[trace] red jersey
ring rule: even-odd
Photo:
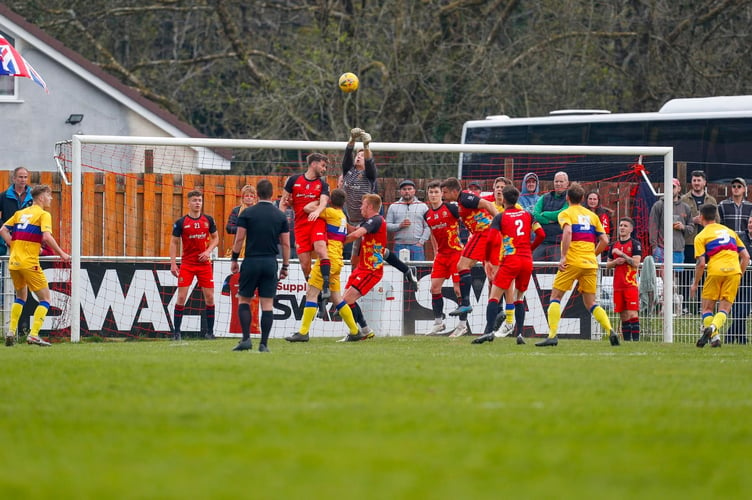
[[[291,205],[295,215],[295,221],[307,220],[308,214],[305,213],[304,207],[312,201],[318,201],[322,194],[329,196],[329,187],[326,181],[322,178],[311,180],[307,179],[304,174],[297,174],[288,178],[284,190],[291,195],[289,204]]]
[[[195,264],[199,263],[198,256],[206,250],[209,244],[211,234],[217,233],[217,228],[214,219],[210,216],[202,213],[198,218],[194,218],[189,215],[186,215],[177,220],[173,225],[172,235],[175,237],[180,237],[182,241],[182,264]]]
[[[499,255],[505,259],[514,256],[522,258],[532,259],[532,254],[531,235],[533,231],[537,232],[542,229],[539,223],[535,220],[531,214],[523,209],[513,208],[505,210],[494,217],[490,227],[494,231],[498,231],[501,236]]]
[[[637,273],[636,269],[626,263],[615,267],[613,285],[614,290],[622,290],[637,287]],[[613,254],[614,249],[619,249],[629,257],[642,255],[641,243],[633,238],[623,241],[619,240],[613,243],[608,253],[609,260],[619,258]]]
[[[459,210],[456,205],[447,203],[442,203],[438,208],[434,209],[428,204],[428,209],[424,214],[424,218],[432,233],[437,243],[437,253],[450,253],[463,251],[459,236]]]
[[[384,218],[380,215],[376,215],[360,223],[360,227],[366,228],[367,232],[362,238],[358,267],[360,269],[383,272],[384,256],[384,251],[387,247],[387,226]]]
[[[470,233],[480,233],[486,230],[490,225],[492,218],[490,213],[486,209],[479,208],[480,198],[472,193],[460,192],[458,200],[459,212],[461,220]]]

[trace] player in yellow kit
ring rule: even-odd
[[[318,223],[314,228],[313,241],[327,240],[327,251],[330,263],[329,286],[332,301],[336,306],[338,313],[348,327],[351,334],[357,334],[358,330],[353,314],[349,306],[342,298],[340,272],[343,266],[343,255],[344,243],[348,233],[347,219],[342,209],[345,202],[345,192],[340,189],[336,189],[331,192],[329,201],[330,205],[320,213]],[[288,342],[308,342],[310,327],[319,305],[317,298],[324,285],[319,259],[313,267],[308,282],[308,287],[305,306],[299,331],[285,338]],[[307,204],[305,212],[316,210],[319,200]]]
[[[581,185],[574,183],[568,188],[566,197],[569,207],[559,214],[558,221],[563,231],[561,246],[561,257],[553,285],[548,311],[549,337],[535,345],[541,347],[558,345],[557,331],[561,315],[561,298],[572,286],[575,281],[579,282],[578,289],[582,295],[584,304],[605,331],[609,333],[610,345],[619,346],[619,339],[613,330],[606,311],[595,302],[596,293],[598,262],[596,256],[608,247],[609,241],[598,216],[593,212],[581,205],[584,197],[584,190]]]
[[[721,342],[719,332],[726,321],[737,294],[742,274],[750,262],[750,256],[744,244],[734,230],[715,222],[717,215],[717,206],[705,203],[700,209],[701,223],[704,227],[696,237],[694,242],[696,265],[694,281],[690,289],[691,297],[695,294],[707,265],[707,275],[701,297],[702,321],[703,334],[696,344],[700,349],[710,341],[712,347],[721,347]],[[718,302],[718,313],[712,314]]]
[[[10,275],[13,282],[16,296],[11,311],[9,330],[6,334],[5,341],[6,346],[12,346],[16,340],[16,332],[21,314],[30,290],[37,296],[39,304],[35,310],[30,333],[27,339],[28,343],[43,346],[51,345],[38,336],[50,306],[50,292],[47,280],[40,266],[39,256],[42,243],[53,250],[65,261],[70,261],[70,256],[61,249],[52,235],[51,215],[46,210],[52,202],[52,193],[49,186],[40,185],[33,187],[32,192],[33,205],[17,212],[0,227],[0,235],[10,249],[10,254],[8,266]]]

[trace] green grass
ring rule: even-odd
[[[543,349],[506,340],[471,346],[468,339],[405,337],[346,344],[318,338],[305,345],[271,341],[272,354],[230,352],[235,341],[139,342],[0,348],[0,365],[3,369],[0,439],[0,498],[505,498],[513,495],[524,498],[673,498],[742,497],[752,490],[750,469],[752,444],[752,359],[746,345],[699,349],[687,344],[639,343],[612,348],[607,342],[562,341],[558,347]]]

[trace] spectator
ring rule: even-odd
[[[227,234],[236,234],[237,230],[237,221],[240,214],[243,210],[255,204],[257,199],[256,188],[251,185],[245,185],[241,190],[241,204],[232,209],[227,221],[226,228]],[[231,257],[231,248],[228,248],[226,257]],[[244,246],[240,253],[242,258],[244,251]]]
[[[482,187],[479,181],[471,181],[468,185],[468,191],[476,196],[480,197],[482,192]]]
[[[20,166],[13,170],[12,183],[5,192],[0,193],[0,225],[4,224],[8,219],[14,215],[16,211],[29,207],[33,203],[30,186],[28,186],[29,172],[25,167]],[[4,241],[0,240],[0,255],[7,255],[7,247]]]
[[[558,221],[558,215],[569,206],[566,197],[566,193],[569,186],[569,180],[566,172],[560,171],[554,175],[554,190],[542,195],[537,202],[533,211],[534,217],[541,225],[545,233],[545,238],[541,245],[533,252],[534,261],[545,261],[552,262],[561,260],[561,251],[560,247],[563,230]]]
[[[707,182],[705,172],[701,170],[691,171],[690,182],[691,189],[680,198],[680,199],[690,207],[692,220],[695,226],[695,235],[685,241],[684,254],[684,262],[689,263],[695,262],[694,251],[694,240],[696,236],[702,229],[701,218],[699,214],[699,208],[706,203],[714,205],[718,204],[715,198],[706,193],[706,187]],[[689,293],[690,282],[692,278],[691,273],[683,273],[680,285],[681,294],[686,297]],[[688,308],[693,314],[697,314],[697,303],[691,302]],[[720,221],[719,217],[716,222]]]
[[[737,296],[737,299],[732,307],[732,317],[734,320],[726,333],[725,342],[732,343],[747,344],[746,327],[746,321],[751,309],[750,303],[752,302],[752,279],[746,269],[742,269],[742,277]],[[748,253],[752,253],[752,217],[749,217],[747,225],[747,230],[741,237],[741,239],[747,249]]]
[[[732,196],[720,202],[718,209],[721,223],[736,232],[744,243],[745,237],[749,238],[748,229],[752,213],[752,203],[746,200],[746,181],[741,177],[731,180]],[[734,302],[731,312],[732,323],[726,334],[725,342],[730,343],[736,342],[746,343],[746,318],[749,313],[749,300],[752,296],[749,292],[749,279],[744,279],[746,270],[742,269],[742,283],[740,287],[740,300]]]
[[[613,211],[601,205],[600,196],[598,191],[593,190],[588,193],[587,198],[587,208],[594,212],[597,215],[603,226],[605,234],[611,238],[612,236],[612,219]]]
[[[431,238],[431,231],[425,220],[424,215],[428,209],[427,205],[416,198],[415,184],[412,180],[406,179],[401,182],[399,186],[401,198],[389,207],[386,219],[388,232],[393,233],[394,241],[394,251],[398,256],[401,249],[409,249],[411,261],[425,261],[424,244]]]
[[[523,177],[520,193],[521,193],[519,203],[526,211],[532,213],[536,204],[540,198],[539,191],[539,179],[536,173],[530,172]]]
[[[677,264],[684,263],[684,251],[685,241],[693,239],[695,232],[695,227],[691,220],[691,207],[678,199],[681,188],[679,180],[674,178],[672,183],[673,187],[673,248],[672,263]],[[649,217],[649,235],[655,263],[664,263],[664,237],[663,228],[665,196],[657,201],[651,209]]]
[[[732,194],[729,198],[720,202],[718,209],[721,223],[733,230],[740,236],[746,231],[747,225],[747,221],[752,214],[752,203],[746,200],[746,180],[738,176],[731,181]]]

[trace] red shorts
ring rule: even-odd
[[[364,269],[358,267],[350,274],[345,288],[353,287],[358,290],[361,296],[365,296],[372,288],[376,286],[383,276],[383,269],[375,271]]]
[[[327,228],[325,220],[321,218],[319,218],[312,223],[312,242],[323,241],[327,241]]]
[[[431,279],[446,279],[451,277],[454,283],[459,283],[459,275],[457,269],[457,264],[461,256],[461,251],[454,251],[450,254],[444,253],[445,254],[439,253],[435,257],[431,274]]]
[[[613,298],[614,302],[614,311],[618,313],[625,311],[639,311],[639,292],[638,287],[629,288],[618,290],[614,290],[614,294]]]
[[[294,232],[296,251],[298,254],[311,252],[313,249],[314,235],[316,228],[316,221],[311,222],[306,219],[299,221],[295,220]]]
[[[501,259],[500,255],[501,253],[501,235],[499,231],[493,230],[494,231],[488,230],[484,234],[488,234],[486,246],[486,256],[484,260],[494,266],[500,265]]]
[[[462,256],[477,262],[486,262],[489,239],[489,232],[486,230],[479,233],[473,233],[469,238],[462,253]]]
[[[178,287],[189,287],[193,282],[194,276],[198,281],[198,286],[201,288],[214,288],[213,271],[213,267],[211,261],[205,263],[181,264],[179,268]]]
[[[532,259],[520,258],[516,258],[513,256],[506,256],[503,260],[499,268],[493,281],[494,285],[504,290],[508,289],[513,281],[517,290],[523,292],[527,290],[533,271],[533,263]]]

